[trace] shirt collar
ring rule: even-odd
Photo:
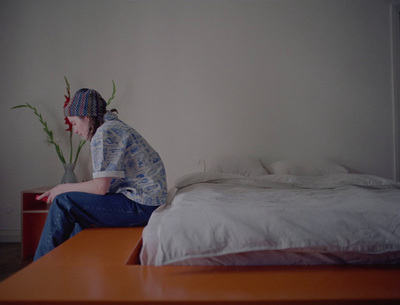
[[[104,120],[111,121],[109,120],[114,120],[118,119],[118,117],[116,113],[114,112],[109,111],[107,112],[106,112],[104,116]]]

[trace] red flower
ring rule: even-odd
[[[65,99],[64,108],[63,106],[64,110],[70,101],[70,89],[69,84],[66,79],[67,87],[66,86],[67,94],[68,95],[64,95]],[[72,125],[68,118],[66,116],[65,118],[65,124],[69,127],[65,130],[67,131],[71,133],[72,133]]]
[[[64,95],[64,96],[66,99],[65,104],[64,102],[64,107],[62,108],[65,108],[68,104],[70,101],[70,95],[68,90],[68,96]]]
[[[65,118],[65,124],[69,126],[68,127],[65,131],[73,132],[72,131],[72,125],[68,118],[66,116]]]

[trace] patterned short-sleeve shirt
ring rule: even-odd
[[[151,206],[157,206],[166,202],[167,192],[166,174],[164,165],[160,156],[136,130],[118,119],[117,115],[111,112],[109,112],[104,115],[105,122],[98,128],[91,141],[91,149],[93,165],[93,178],[108,177],[113,177],[108,193],[121,193],[130,199],[138,203]]]

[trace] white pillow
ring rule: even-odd
[[[348,170],[339,164],[331,161],[322,160],[306,162],[297,161],[289,160],[282,160],[271,163],[266,166],[266,169],[269,173],[277,175],[288,175],[311,176],[320,176],[332,174],[339,174],[348,173]]]
[[[214,158],[207,162],[206,161],[205,170],[207,172],[218,173],[239,174],[246,177],[252,177],[266,175],[268,174],[264,167],[260,161],[256,159],[248,157],[228,156],[223,156]]]

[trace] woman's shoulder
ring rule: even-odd
[[[123,139],[126,138],[138,138],[142,136],[133,128],[129,125],[118,119],[116,120],[106,120],[98,129],[95,134],[93,138],[103,138],[101,139],[113,137],[115,141],[116,137]]]

